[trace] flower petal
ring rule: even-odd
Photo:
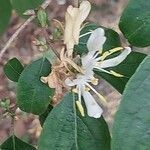
[[[78,45],[79,40],[80,28],[82,24],[89,14],[91,9],[91,5],[90,2],[86,1],[83,1],[80,5],[78,14],[77,15],[73,30],[73,37],[76,45],[77,43]]]
[[[68,86],[75,86],[77,84],[73,82],[75,81],[73,80],[72,82],[72,80],[68,78],[65,80],[65,84]]]
[[[109,59],[103,61],[96,66],[97,70],[99,68],[104,68],[113,67],[118,65],[125,60],[128,55],[130,54],[131,50],[131,48],[129,47],[125,47],[125,49],[119,56]]]
[[[90,93],[90,92],[83,90],[82,93],[85,103],[87,110],[87,112],[90,117],[99,118],[100,118],[103,112],[102,108],[98,105],[94,98]]]
[[[72,40],[73,36],[72,38],[73,30],[74,27],[73,27],[78,13],[79,9],[80,8],[74,8],[74,7],[70,5],[69,7],[68,5],[67,11],[65,17],[65,25],[64,40],[64,44],[66,44]]]
[[[94,58],[95,51],[94,53],[90,52],[89,51],[86,55],[82,56],[81,61],[82,59],[82,68],[84,69],[85,73],[85,75],[89,77],[90,78],[92,78],[94,74],[93,70],[96,62]]]
[[[92,52],[88,52],[86,55],[82,56],[81,61],[82,59],[82,64],[83,68],[86,66],[90,67],[89,64],[94,64],[92,63],[96,61],[94,61],[94,56],[95,52],[93,50]],[[93,69],[93,68],[92,67],[92,69]]]
[[[106,39],[105,34],[104,36],[105,32],[102,28],[98,28],[94,30],[90,36],[88,40],[87,45],[89,51],[102,51],[103,45],[105,43]]]

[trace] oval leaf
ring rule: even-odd
[[[98,119],[91,118],[87,116],[85,117],[81,117],[80,113],[76,113],[75,102],[75,97],[71,94],[73,93],[67,93],[60,104],[54,108],[53,109],[47,118],[44,124],[42,133],[39,142],[39,150],[47,150],[48,147],[53,150],[53,149],[64,150],[75,150],[80,149],[87,150],[85,149],[94,150],[110,150],[110,137],[107,124],[106,123],[102,117]]]
[[[46,76],[49,74],[51,70],[51,66],[48,60],[43,58],[33,62],[25,68],[23,72],[22,72],[18,81],[17,90],[17,103],[20,109],[24,110],[23,111],[35,114],[40,114],[44,112],[47,108],[49,104],[51,96],[52,98],[54,91],[54,90],[49,88],[48,86],[40,81],[40,77],[42,76]]]
[[[15,82],[18,82],[18,80],[20,76],[20,75],[24,68],[23,67],[19,60],[16,58],[12,58],[14,59],[9,60],[4,67],[4,72],[5,74],[8,78],[9,79]]]
[[[122,101],[119,110],[116,115],[113,130],[112,150],[149,150],[150,146],[150,114],[149,116],[150,108],[150,60],[150,56],[148,56],[139,67],[136,72],[129,81],[124,92]]]
[[[143,47],[150,46],[150,11],[150,1],[144,0],[130,0],[129,3],[124,11],[120,20],[120,21],[119,25],[120,29],[131,44],[138,47]]]
[[[0,25],[0,33],[3,33],[7,26],[9,22],[11,15],[12,8],[10,2],[10,0],[1,0],[0,3],[0,20],[1,18]]]
[[[26,12],[25,11],[29,10],[33,10],[41,5],[44,0],[10,0],[12,1],[12,5],[13,7],[20,16],[25,16],[22,14]]]
[[[31,145],[28,144],[23,141],[15,136],[12,136],[8,138],[0,147],[1,150],[36,150],[36,148]]]

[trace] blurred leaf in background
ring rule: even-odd
[[[7,27],[9,23],[11,15],[12,9],[11,4],[9,0],[1,0],[0,3],[0,34],[2,34]]]

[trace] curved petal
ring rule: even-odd
[[[104,29],[100,28],[98,28],[94,30],[90,36],[88,40],[87,45],[89,51],[102,51],[103,45],[105,43],[106,39],[105,34],[104,36],[105,32]]]
[[[91,5],[90,2],[86,1],[83,1],[80,5],[78,14],[77,15],[74,26],[73,33],[73,37],[76,45],[77,43],[78,45],[79,40],[80,28],[82,24],[89,14],[91,9]]]
[[[88,78],[92,78],[94,74],[93,70],[95,65],[96,61],[94,58],[95,51],[93,54],[92,52],[88,52],[87,54],[83,56],[81,60],[82,60],[82,68],[84,69],[85,73],[85,74]]]
[[[107,60],[102,61],[99,65],[96,66],[97,70],[99,68],[104,68],[113,67],[118,65],[125,60],[128,55],[130,54],[131,50],[131,48],[129,47],[125,47],[124,51],[118,56]]]
[[[93,97],[90,93],[90,92],[83,90],[82,93],[82,95],[84,99],[87,110],[87,112],[90,117],[99,118],[100,118],[103,112],[102,108],[99,106]]]

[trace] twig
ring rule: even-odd
[[[6,44],[0,52],[0,61],[3,55],[10,46],[11,44],[17,37],[24,29],[29,23],[35,19],[36,15],[33,15],[25,21],[16,31],[10,38]],[[53,0],[45,0],[44,4],[43,2],[41,6],[43,9],[46,9],[51,2]]]
[[[35,15],[32,16],[23,23],[16,31],[11,37],[8,41],[4,47],[0,52],[0,61],[2,57],[5,52],[9,47],[11,44],[17,37],[22,30],[35,18]]]
[[[59,60],[60,60],[60,56],[58,52],[56,51],[55,50],[51,42],[50,41],[49,36],[46,30],[44,29],[43,28],[43,33],[47,43],[48,43],[50,47]]]

